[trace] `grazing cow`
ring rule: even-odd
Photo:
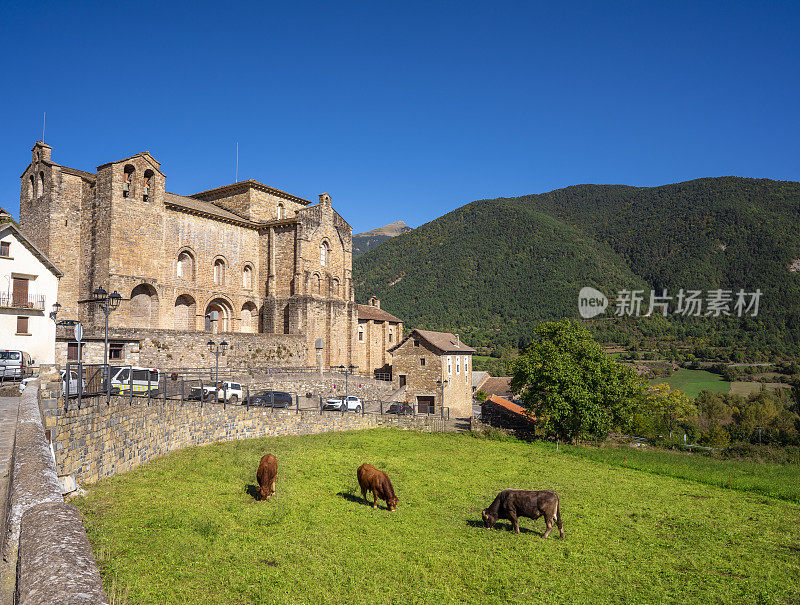
[[[261,459],[256,475],[260,490],[260,499],[265,500],[275,493],[275,486],[277,471],[277,460],[275,456],[271,454],[266,454]]]
[[[499,518],[511,520],[516,535],[520,533],[518,521],[519,516],[527,517],[534,520],[543,515],[546,523],[546,531],[542,537],[547,538],[551,532],[554,521],[560,531],[560,539],[564,538],[563,526],[560,511],[560,505],[558,493],[551,491],[537,491],[506,489],[499,493],[490,506],[482,511],[483,522],[486,528],[492,528]]]
[[[390,479],[386,473],[377,469],[371,465],[364,463],[357,470],[357,477],[365,503],[369,504],[366,495],[367,491],[371,491],[374,499],[373,508],[377,508],[377,500],[379,497],[387,502],[388,511],[394,511],[399,501],[394,492]]]

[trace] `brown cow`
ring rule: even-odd
[[[387,502],[388,511],[394,511],[399,501],[394,492],[390,479],[386,473],[377,469],[371,465],[364,463],[357,470],[357,477],[365,503],[369,504],[366,495],[368,491],[372,491],[374,500],[372,507],[377,509],[377,500],[379,497]]]
[[[277,471],[277,460],[275,456],[271,454],[266,454],[261,459],[256,475],[260,490],[260,499],[265,500],[275,493],[275,486]]]
[[[548,538],[555,521],[560,533],[560,539],[564,538],[563,526],[560,511],[560,503],[558,494],[553,491],[537,491],[506,489],[499,493],[490,506],[482,511],[483,522],[486,528],[492,528],[499,518],[511,520],[516,535],[520,533],[518,521],[519,516],[527,517],[535,520],[540,516],[545,516],[546,530],[542,538]]]

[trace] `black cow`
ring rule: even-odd
[[[486,528],[492,528],[499,518],[511,520],[516,535],[520,533],[518,521],[519,516],[535,519],[544,515],[547,529],[542,537],[547,539],[555,523],[560,531],[560,539],[564,538],[563,526],[560,511],[560,505],[558,493],[551,491],[538,491],[507,489],[499,493],[490,506],[482,511],[483,522]]]

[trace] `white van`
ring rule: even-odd
[[[147,394],[148,390],[152,393],[159,388],[160,380],[161,376],[159,370],[139,367],[111,367],[111,387],[121,393],[128,393],[132,390],[134,394]]]

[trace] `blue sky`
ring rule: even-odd
[[[162,164],[170,191],[186,195],[234,181],[235,147],[239,142],[239,179],[253,178],[314,201],[323,190],[332,194],[335,208],[360,232],[401,218],[414,227],[475,199],[536,193],[580,183],[656,185],[706,176],[732,175],[800,180],[800,3],[677,2],[583,3],[534,2],[274,3],[4,3],[0,7],[2,76],[0,158],[0,205],[18,215],[19,176],[29,162],[31,145],[42,136],[42,112],[47,112],[46,138],[56,162],[84,170],[148,149]]]

